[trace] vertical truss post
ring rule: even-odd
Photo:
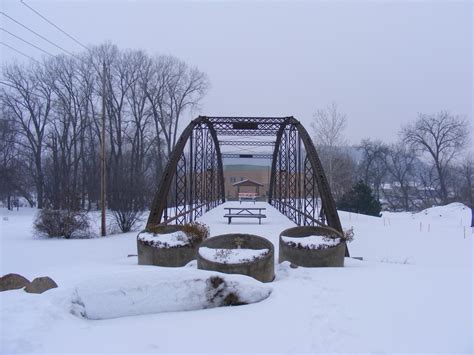
[[[281,163],[280,154],[282,153],[278,153],[277,160],[276,159],[275,169],[272,173],[275,177],[275,182],[273,186],[274,191],[273,195],[273,199],[271,201],[275,207],[279,210],[280,210],[281,195]]]
[[[289,128],[288,139],[288,197],[288,201],[287,202],[289,206],[288,211],[287,210],[290,219],[297,224],[298,222],[296,205],[297,189],[297,150],[296,131],[293,125]]]
[[[187,167],[185,154],[183,153],[180,158],[177,165],[176,172],[176,192],[175,190],[176,198],[175,208],[176,224],[182,224],[186,222],[186,218],[185,213],[187,209],[186,201],[187,189],[186,176],[187,178]]]
[[[199,218],[203,213],[202,209],[203,199],[204,183],[203,179],[204,175],[204,165],[203,167],[204,159],[204,141],[203,130],[200,124],[195,131],[195,150],[194,154],[195,168],[195,172],[194,174],[195,178],[194,185],[196,209],[194,214],[195,218]]]
[[[282,214],[288,215],[287,207],[286,206],[288,202],[288,139],[287,130],[285,129],[282,136],[281,144],[281,148],[279,154],[279,158],[280,172],[279,170],[280,177],[279,192],[280,200],[279,209]]]
[[[306,156],[304,162],[304,177],[303,175],[304,180],[303,184],[304,188],[303,187],[304,193],[304,210],[305,216],[303,221],[303,225],[309,225],[314,226],[315,212],[316,208],[315,207],[315,190],[314,185],[313,170],[308,156]],[[311,218],[307,217],[310,216]]]
[[[193,152],[194,142],[195,131],[194,129],[190,137],[189,148],[189,201],[189,205],[190,213],[187,214],[188,218],[187,217],[187,222],[189,222],[193,221],[194,209],[195,206],[194,201],[194,197],[193,193],[194,193],[193,187],[194,189],[195,172],[193,163],[194,161],[194,156]]]
[[[206,212],[212,208],[213,195],[214,195],[213,191],[214,183],[214,159],[213,154],[214,148],[213,141],[208,129],[206,131],[206,143],[205,150],[206,148],[205,161],[206,176],[205,189],[206,195],[205,199],[206,207]]]
[[[303,217],[301,212],[302,210],[302,201],[303,197],[302,188],[302,166],[301,161],[302,157],[301,140],[300,141],[299,136],[298,134],[297,145],[297,151],[298,149],[297,156],[297,207],[298,213],[297,224],[301,226],[302,219]]]

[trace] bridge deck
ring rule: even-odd
[[[289,228],[297,225],[291,221],[272,206],[266,202],[257,202],[251,207],[265,208],[265,214],[267,218],[261,220],[261,224],[257,224],[251,219],[233,219],[231,224],[228,224],[228,219],[223,217],[227,212],[226,208],[233,207],[239,207],[238,201],[230,201],[218,206],[203,215],[198,221],[204,223],[210,227],[211,236],[230,233],[242,233],[259,235],[269,240],[274,244],[275,250],[275,255],[278,255],[279,235],[282,230]]]

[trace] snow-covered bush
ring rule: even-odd
[[[344,230],[343,236],[340,238],[347,243],[352,242],[354,239],[354,229],[352,226],[351,228]]]
[[[41,209],[34,223],[34,229],[40,234],[49,237],[62,237],[67,239],[72,238],[83,238],[91,236],[90,229],[90,224],[87,212],[83,211],[61,210]]]
[[[194,222],[187,223],[183,225],[181,230],[185,234],[187,238],[186,242],[187,242],[194,247],[200,244],[204,240],[209,237],[210,233],[210,228],[206,225],[198,222],[192,221]],[[159,225],[153,226],[147,228],[146,232],[154,234],[164,234],[162,229],[163,227]]]
[[[194,221],[183,225],[183,232],[187,235],[192,246],[195,246],[199,244],[204,240],[209,237],[210,233],[210,230],[208,226],[204,224],[197,222]]]

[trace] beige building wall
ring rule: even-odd
[[[224,181],[226,198],[231,199],[237,199],[237,187],[233,186],[233,183],[247,179],[255,181],[264,185],[259,188],[259,199],[266,199],[268,196],[270,177],[270,166],[241,165],[224,165]],[[256,187],[251,187],[241,186],[240,192],[256,192]]]

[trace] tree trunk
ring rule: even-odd
[[[39,179],[36,187],[37,191],[37,207],[38,209],[42,209],[43,207],[43,179],[42,177],[40,178]]]
[[[448,202],[448,195],[446,186],[444,173],[442,167],[441,167],[439,162],[437,161],[435,165],[437,170],[439,180],[440,184],[440,188],[441,198],[443,204],[447,204]]]
[[[471,207],[471,227],[474,227],[474,207]]]
[[[409,211],[409,199],[408,188],[404,187],[402,187],[403,195],[403,204],[405,211]]]

